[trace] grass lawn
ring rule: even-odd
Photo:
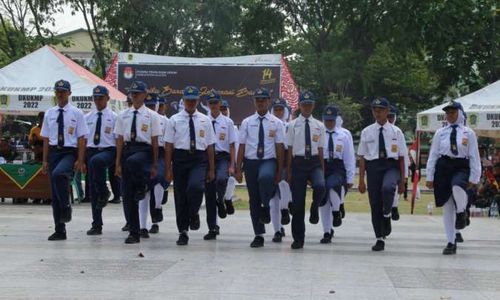
[[[347,194],[345,202],[345,208],[347,212],[359,212],[368,213],[370,210],[367,193],[361,194],[358,192],[352,191]],[[248,195],[246,187],[237,187],[235,193],[234,205],[236,209],[244,210],[248,210]],[[434,201],[433,194],[422,194],[422,198],[418,201],[416,201],[415,206],[414,214],[421,215],[427,214],[427,203],[432,202],[434,207]],[[399,210],[400,214],[410,214],[410,199],[405,202],[401,195],[399,206]],[[433,208],[433,215],[441,215],[441,208]],[[313,196],[310,189],[307,194],[307,200],[309,204]]]

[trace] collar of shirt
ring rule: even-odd
[[[137,109],[133,106],[129,108],[131,113],[133,114],[133,112],[137,110],[139,114],[141,114],[142,115],[147,113],[147,110],[150,110],[144,105],[141,106],[141,107]]]
[[[258,119],[262,117],[269,120],[270,118],[270,114],[268,111],[265,115],[261,115],[256,112],[255,113],[254,115],[256,120],[258,121],[260,120]]]
[[[60,107],[58,104],[56,107],[57,111],[58,110],[62,108],[64,112],[68,111],[71,107],[71,104],[68,102],[64,107]]]
[[[190,115],[189,112],[188,113],[185,109],[181,111],[180,114],[185,117],[188,118],[189,118]],[[198,110],[195,110],[193,114],[192,113],[193,117],[195,117],[199,114],[200,114]]]
[[[312,116],[306,117],[308,118],[304,117],[301,113],[298,118],[298,120],[299,120],[303,123],[305,123],[305,120],[308,120],[309,122],[310,124],[313,119]]]
[[[211,121],[214,121],[215,119],[216,123],[222,122],[221,121],[223,118],[223,116],[220,112],[219,115],[215,118],[213,117],[211,113],[208,114],[210,115],[208,115]]]
[[[385,121],[387,122],[383,125],[380,125],[378,122],[374,123],[378,126],[376,126],[377,130],[380,130],[380,128],[385,128],[383,129],[388,130],[391,126],[390,122],[389,121]]]

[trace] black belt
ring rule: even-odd
[[[49,148],[49,150],[56,151],[66,151],[75,150],[78,148],[74,147],[66,147],[54,146],[50,145]]]
[[[150,144],[142,142],[126,142],[125,145],[125,147],[136,146],[151,146]]]
[[[109,146],[111,147],[88,147],[89,150],[93,150],[102,151],[113,150],[117,148],[113,146]]]
[[[304,157],[306,156],[295,156],[292,158],[296,159],[309,160],[315,159],[319,159],[319,156],[318,155],[314,155],[309,158]]]
[[[468,158],[462,157],[451,157],[446,155],[442,155],[439,157],[447,160],[468,160]]]
[[[194,151],[182,149],[175,148],[174,151],[177,152],[192,154],[197,154],[206,153],[206,150],[196,150]]]

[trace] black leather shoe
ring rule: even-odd
[[[61,211],[60,222],[63,223],[68,223],[71,221],[72,217],[72,210],[71,206],[67,206],[67,207],[62,209]]]
[[[392,231],[391,221],[391,217],[384,217],[382,223],[383,226],[382,227],[384,236],[386,237],[390,235]]]
[[[456,254],[456,250],[457,250],[456,244],[448,243],[446,247],[443,250],[442,254],[445,255],[451,255]]]
[[[109,203],[116,204],[120,204],[121,202],[120,197],[116,197],[111,200],[109,200]]]
[[[289,202],[288,205],[288,209],[291,216],[293,216],[293,202]]]
[[[226,211],[228,215],[233,215],[235,212],[234,205],[233,207],[233,202],[230,200],[225,200]]]
[[[210,230],[203,238],[205,240],[216,240],[216,237],[217,235],[215,231]]]
[[[261,236],[256,236],[252,242],[251,241],[250,247],[253,248],[259,248],[264,246],[264,238]]]
[[[163,215],[162,208],[155,208],[153,209],[152,218],[152,223],[158,223],[163,221]]]
[[[65,240],[67,239],[66,232],[55,232],[50,236],[48,238],[49,241],[54,241]]]
[[[271,220],[270,215],[270,208],[268,207],[261,207],[259,222],[263,224],[269,224]]]
[[[134,199],[137,203],[138,202],[144,199],[146,195],[149,190],[149,186],[146,184],[141,187],[138,187],[136,191],[135,190]]]
[[[466,224],[466,215],[463,211],[462,213],[458,213],[456,214],[456,218],[455,229],[460,230],[465,228]]]
[[[385,247],[385,242],[381,240],[377,240],[375,245],[373,246],[372,247],[372,251],[384,251]]]
[[[200,227],[200,218],[198,214],[190,218],[190,229],[193,230],[198,230]]]
[[[302,249],[304,245],[304,242],[295,241],[295,239],[291,245],[291,249],[297,250],[298,249]]]
[[[106,189],[105,193],[97,198],[96,205],[97,208],[100,209],[104,208],[106,206],[111,195],[110,191]]]
[[[279,231],[275,233],[273,237],[272,242],[279,243],[283,242],[282,241],[282,236],[280,231]]]
[[[320,241],[321,244],[326,244],[331,243],[333,235],[333,228],[330,232],[326,232],[323,237]]]
[[[217,206],[217,210],[219,218],[223,219],[227,217],[227,213],[225,205],[223,201],[219,202],[218,200],[216,204]]]
[[[121,230],[125,232],[130,230],[128,223],[124,225]]]
[[[150,237],[149,234],[148,230],[146,229],[140,229],[140,230],[139,234],[141,238],[148,238]]]
[[[319,221],[319,211],[317,206],[313,204],[311,204],[310,213],[309,222],[312,224],[317,224]]]
[[[79,202],[82,203],[89,203],[90,202],[90,198],[88,197],[83,197],[81,201]]]
[[[345,218],[345,214],[346,214],[345,212],[344,203],[342,203],[339,208],[341,215],[342,219]]]
[[[133,244],[140,243],[140,239],[139,235],[128,234],[130,235],[126,238],[125,243],[126,244]]]
[[[280,232],[282,237],[285,237],[286,236],[284,227],[281,227]]]
[[[150,229],[149,232],[151,234],[155,234],[159,233],[159,226],[157,224],[153,224]]]
[[[463,237],[462,237],[461,233],[456,233],[456,236],[455,243],[463,243],[464,241]]]
[[[221,234],[220,233],[220,229],[219,225],[215,225],[215,228],[213,230],[216,234],[217,235]]]
[[[392,207],[391,212],[391,216],[392,220],[397,221],[400,219],[399,210],[398,212],[398,207]]]
[[[180,246],[183,246],[188,244],[189,238],[187,234],[188,233],[181,233],[179,236],[178,240],[177,240],[176,244]]]
[[[332,213],[333,217],[333,221],[332,223],[333,227],[338,227],[342,225],[342,221],[341,212],[339,211],[333,211]]]
[[[281,223],[282,225],[286,225],[290,223],[290,217],[289,210],[287,209],[282,209],[281,212]]]
[[[92,228],[88,230],[86,234],[90,236],[97,235],[101,235],[102,233],[102,227],[92,227]]]

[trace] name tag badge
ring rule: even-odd
[[[205,136],[205,131],[204,130],[200,130],[199,132],[199,136],[202,138],[206,137]]]
[[[141,131],[146,132],[148,131],[149,126],[146,124],[142,124],[141,127]]]
[[[396,144],[392,144],[391,147],[391,152],[395,153],[398,152],[398,146]]]
[[[336,145],[335,150],[335,152],[342,152],[343,146],[341,145]]]
[[[73,127],[68,127],[68,133],[69,135],[73,135],[74,133],[75,128]]]
[[[467,146],[468,144],[468,139],[467,138],[463,138],[462,140],[462,144],[463,146]]]
[[[111,131],[111,127],[105,127],[105,132],[106,134],[110,134],[112,130]]]
[[[314,142],[318,142],[320,137],[319,135],[313,135],[312,140]]]
[[[269,130],[269,136],[270,138],[274,138],[276,135],[276,130]]]
[[[219,138],[219,140],[224,141],[226,136],[226,134],[224,133],[220,133]]]

